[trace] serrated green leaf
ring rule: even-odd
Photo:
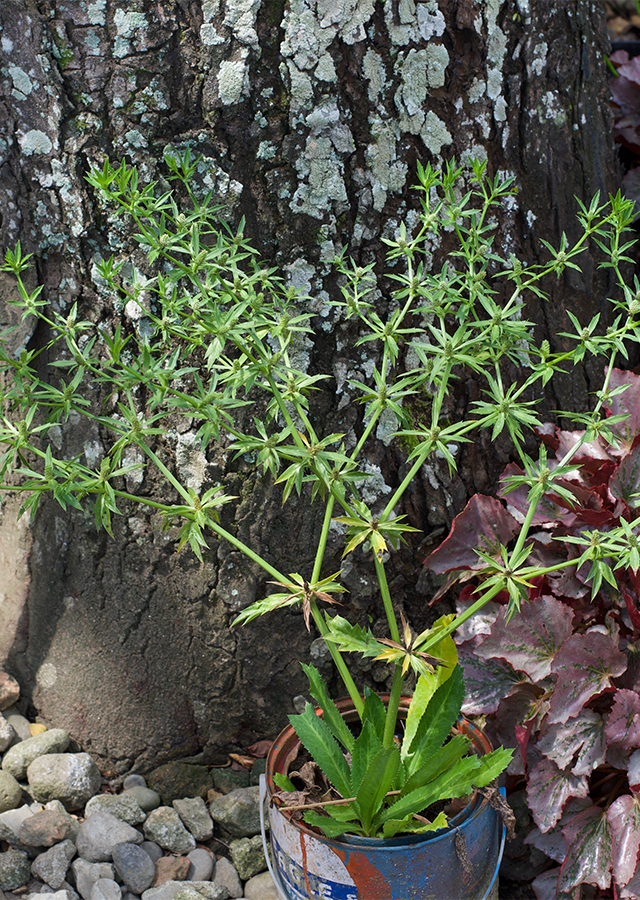
[[[345,758],[328,726],[315,712],[311,704],[307,704],[304,714],[289,717],[291,724],[302,743],[341,796],[347,798],[351,796],[350,789],[350,773]]]
[[[464,686],[462,668],[458,663],[451,676],[434,692],[416,729],[414,737],[405,754],[405,767],[409,776],[422,767],[443,744],[459,715],[464,696]]]
[[[309,681],[311,695],[323,711],[323,718],[334,736],[344,747],[348,752],[352,752],[354,745],[354,737],[334,703],[330,698],[319,672],[314,666],[302,664],[302,667]]]
[[[356,798],[360,813],[360,820],[365,831],[369,834],[373,817],[380,807],[386,794],[391,788],[400,764],[400,753],[398,747],[382,748],[375,757],[369,766],[356,793]]]

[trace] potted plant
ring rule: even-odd
[[[307,666],[311,694],[318,705],[291,719],[296,733],[315,761],[322,796],[307,810],[286,810],[287,827],[303,816],[297,839],[303,858],[313,834],[347,863],[346,835],[384,848],[402,840],[410,857],[426,842],[440,840],[446,814],[430,807],[490,785],[509,762],[511,750],[473,747],[470,725],[451,735],[464,695],[452,632],[502,590],[515,613],[533,575],[525,542],[538,502],[553,480],[571,465],[570,453],[552,473],[543,453],[535,463],[525,453],[525,433],[538,423],[531,394],[568,360],[579,361],[587,350],[624,354],[624,339],[636,337],[638,299],[624,287],[623,312],[605,335],[597,335],[598,317],[584,329],[577,321],[574,350],[552,353],[547,343],[536,344],[531,323],[522,316],[527,298],[544,299],[543,280],[573,266],[592,238],[619,280],[631,205],[619,196],[579,208],[583,234],[571,247],[564,235],[546,264],[527,267],[513,256],[504,260],[496,251],[494,212],[512,199],[512,180],[487,177],[484,164],[475,161],[466,171],[447,164],[443,172],[417,166],[422,213],[413,235],[403,225],[387,244],[391,303],[386,321],[378,315],[374,302],[377,283],[373,265],[359,266],[342,254],[335,262],[342,281],[341,294],[331,299],[336,322],[356,324],[359,342],[376,351],[370,380],[349,384],[364,409],[362,423],[350,444],[345,434],[317,432],[313,396],[330,374],[312,374],[301,362],[300,343],[315,325],[304,298],[261,262],[244,235],[243,221],[235,231],[218,219],[210,197],[199,194],[189,151],[165,157],[170,185],[140,184],[136,169],[124,163],[93,170],[88,176],[106,215],[135,223],[136,263],[112,257],[96,264],[97,275],[117,314],[125,305],[136,312],[134,325],[97,326],[81,318],[75,305],[65,313],[49,310],[38,289],[29,293],[21,276],[30,263],[19,247],[7,253],[3,269],[16,275],[24,317],[35,316],[45,325],[57,350],[53,379],[39,377],[36,350],[0,353],[6,413],[0,433],[2,488],[25,492],[23,511],[35,513],[42,495],[50,493],[63,506],[83,508],[92,503],[96,524],[111,531],[111,518],[129,504],[141,504],[180,524],[179,542],[201,558],[210,536],[227,541],[267,573],[273,590],[237,615],[237,625],[284,606],[297,606],[324,638],[350,701],[350,710],[335,706],[318,672]],[[491,429],[492,439],[507,431],[524,468],[519,484],[528,485],[528,509],[516,547],[504,555],[477,600],[458,616],[445,616],[417,635],[394,609],[384,564],[412,530],[400,512],[403,496],[431,456],[440,457],[455,472],[458,447],[480,429]],[[282,486],[283,502],[323,503],[324,515],[312,572],[287,574],[278,570],[224,524],[225,508],[235,500],[217,483],[198,493],[181,482],[163,436],[170,415],[196,422],[202,453],[220,442]],[[345,534],[344,555],[365,552],[374,570],[389,630],[384,638],[335,611],[344,593],[339,571],[327,573],[325,557],[332,526]],[[384,504],[365,503],[366,449],[382,420],[409,450],[406,471]],[[108,452],[97,466],[57,456],[50,435],[73,412],[97,424]],[[358,690],[345,656],[353,652],[389,663],[389,696]],[[131,447],[161,474],[177,501],[128,490],[123,480],[136,466],[125,454]],[[475,896],[488,879],[473,866],[486,853],[454,844],[461,827],[449,829],[460,875],[452,897]],[[466,371],[485,384],[485,393],[460,420],[450,420],[446,404],[458,378]],[[270,772],[276,805],[292,807],[292,776],[272,760]],[[456,243],[439,273],[430,271],[430,251],[445,238]],[[610,393],[608,375],[588,427],[602,429],[601,409]],[[377,895],[371,880],[356,895],[372,900],[390,890],[385,875]],[[87,385],[102,392],[102,407],[84,397]],[[301,896],[315,896],[303,870]]]

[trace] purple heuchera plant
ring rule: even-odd
[[[525,840],[550,857],[550,868],[532,882],[539,900],[583,897],[583,885],[595,885],[599,897],[640,900],[640,435],[640,376],[614,369],[610,387],[629,386],[609,402],[609,414],[629,414],[625,422],[611,427],[618,441],[611,445],[600,437],[580,447],[576,470],[557,485],[573,494],[574,504],[550,489],[537,508],[530,538],[530,563],[556,570],[535,578],[519,614],[507,621],[507,597],[498,596],[458,630],[456,637],[468,695],[462,712],[487,718],[487,724],[504,746],[517,748],[509,771],[514,787],[525,780],[527,801],[535,826]],[[495,552],[517,534],[527,508],[526,487],[507,493],[508,479],[521,470],[511,463],[503,474],[499,494],[503,501],[476,494],[454,522],[448,537],[426,560],[427,567],[448,577],[436,600],[456,582],[466,582],[457,601],[460,613],[466,609],[487,565],[474,551]],[[537,433],[559,460],[580,435],[546,424]],[[607,542],[607,535],[621,525],[638,537],[638,548],[617,559]],[[575,565],[585,547],[603,547],[590,561]]]

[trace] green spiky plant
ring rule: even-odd
[[[631,216],[630,205],[618,196],[579,207],[584,234],[571,246],[563,234],[559,250],[545,243],[550,261],[530,267],[496,252],[494,212],[514,193],[511,179],[488,178],[483,163],[473,163],[470,171],[417,167],[422,214],[414,235],[401,225],[395,238],[386,240],[393,303],[386,321],[375,311],[373,266],[357,266],[344,254],[335,262],[342,279],[341,295],[331,299],[337,316],[354,322],[376,360],[370,380],[349,385],[365,412],[352,450],[342,434],[318,434],[313,413],[314,392],[329,374],[311,375],[294,364],[300,337],[313,331],[314,318],[300,295],[259,259],[245,236],[243,222],[236,231],[219,220],[211,196],[202,199],[194,188],[195,160],[187,153],[165,157],[173,190],[139,182],[137,170],[125,163],[93,170],[87,177],[105,211],[135,225],[135,240],[145,255],[144,271],[110,257],[96,266],[117,317],[126,302],[140,308],[138,326],[97,326],[81,318],[75,305],[65,314],[50,310],[38,289],[29,293],[21,276],[31,263],[18,247],[6,254],[3,270],[16,275],[23,317],[33,316],[46,328],[55,357],[47,378],[38,373],[38,350],[9,351],[10,328],[0,337],[0,370],[4,377],[0,467],[3,489],[24,492],[22,511],[34,514],[43,495],[50,494],[65,508],[93,508],[96,524],[111,533],[111,518],[134,503],[181,522],[179,548],[188,545],[199,559],[211,538],[227,541],[265,571],[276,589],[242,611],[235,621],[242,624],[280,607],[298,606],[324,639],[362,725],[357,736],[345,726],[317,671],[307,667],[312,694],[324,713],[319,717],[311,706],[292,720],[299,736],[333,784],[339,803],[305,813],[307,820],[333,836],[348,831],[377,837],[441,827],[443,817],[428,822],[421,813],[434,801],[463,795],[492,781],[508,763],[511,752],[499,749],[481,760],[470,751],[466,737],[448,735],[461,707],[463,687],[450,633],[491,598],[506,589],[513,614],[537,570],[528,561],[527,537],[537,504],[559,471],[571,466],[571,453],[552,474],[543,451],[537,461],[526,457],[525,433],[537,424],[533,395],[567,362],[577,363],[587,353],[606,354],[610,364],[625,352],[624,340],[637,338],[640,290],[624,288],[619,317],[603,335],[597,317],[584,328],[575,319],[574,349],[553,353],[545,341],[538,345],[524,313],[526,299],[544,300],[543,281],[573,267],[591,239],[599,245],[622,285],[619,267],[628,249],[622,238]],[[494,568],[476,601],[460,617],[446,616],[418,635],[396,615],[386,576],[386,561],[412,529],[398,513],[405,492],[434,453],[456,470],[456,448],[483,428],[494,438],[507,431],[522,464],[530,505],[514,550],[486,558]],[[221,485],[209,485],[201,494],[182,483],[162,436],[176,415],[196,423],[202,451],[207,454],[222,440],[282,488],[283,503],[323,503],[324,514],[311,573],[282,573],[220,522],[219,511],[234,500]],[[344,589],[338,572],[326,572],[327,541],[333,521],[346,530],[345,555],[364,550],[374,570],[388,623],[388,637],[381,639],[331,610]],[[396,420],[395,439],[411,446],[407,472],[382,510],[364,502],[362,460],[383,414]],[[98,466],[56,455],[49,432],[73,413],[97,425],[107,452]],[[178,496],[174,503],[125,490],[126,448],[134,448]],[[388,662],[392,686],[386,705],[371,691],[362,697],[346,664],[346,652]],[[465,372],[484,384],[484,395],[460,421],[448,421],[442,412],[454,382]],[[446,231],[457,241],[439,272],[429,270],[427,244],[436,245]],[[400,700],[409,678],[418,678],[400,747],[396,739]],[[606,378],[585,434],[605,433],[602,406],[609,394]],[[408,411],[415,395],[429,399],[426,421],[415,424]],[[84,396],[88,385],[109,398],[102,407]],[[522,374],[517,382],[505,373],[516,365]]]

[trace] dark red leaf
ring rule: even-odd
[[[505,660],[516,669],[524,671],[534,681],[538,681],[548,676],[551,671],[551,664],[556,653],[571,634],[572,630],[573,611],[565,604],[551,596],[543,596],[534,602],[523,605],[519,614],[510,621],[506,621],[507,610],[503,606],[490,634],[479,645],[475,653],[484,658],[500,658]]]
[[[535,743],[530,742],[530,732],[546,714],[549,705],[540,689],[529,683],[520,686],[500,702],[497,711],[491,718],[492,739],[495,738],[494,743],[516,751],[507,770],[508,774],[524,774],[529,765],[535,765],[539,760],[540,756],[535,749]],[[536,754],[535,758],[530,758],[529,750],[531,746]]]
[[[558,881],[560,873],[560,867],[555,867],[546,871],[537,877],[532,883],[536,896],[537,900],[580,900],[581,892],[579,885],[569,892],[558,892]]]
[[[624,586],[621,586],[622,595],[633,626],[636,629],[640,629],[640,610],[637,605],[637,600],[626,590]]]
[[[572,798],[567,801],[562,816],[556,826],[544,835],[537,828],[533,828],[524,840],[525,844],[532,845],[556,862],[562,863],[566,856],[567,845],[562,830],[577,814],[593,805],[590,798]]]
[[[555,433],[550,430],[548,425],[543,429],[534,429],[540,436],[546,445],[555,450],[558,460],[562,459],[569,450],[573,448],[585,432],[579,431],[565,431],[553,426]],[[612,457],[608,451],[608,444],[599,436],[594,442],[582,444],[574,456],[572,462],[582,464],[589,470],[595,470],[597,461],[603,462],[610,461]]]
[[[609,822],[613,839],[613,876],[616,883],[620,886],[627,885],[635,875],[640,849],[640,797],[626,794],[614,800],[607,812]]]
[[[585,798],[588,793],[588,782],[584,776],[577,776],[567,770],[562,770],[551,760],[543,759],[532,770],[529,777],[527,788],[527,800],[535,822],[541,832],[545,833],[553,828],[561,817],[565,804],[570,797]]]
[[[610,387],[614,388],[624,384],[630,385],[626,391],[612,398],[609,409],[612,414],[628,414],[629,418],[624,422],[612,426],[612,430],[618,435],[624,447],[627,451],[631,449],[635,438],[640,432],[640,377],[632,372],[613,369],[610,378]],[[640,59],[636,57],[633,62],[640,66]]]
[[[562,769],[568,768],[576,775],[590,775],[595,768],[605,762],[606,752],[605,727],[602,717],[597,713],[588,709],[583,709],[578,716],[563,724],[547,724],[542,730],[537,742],[537,748],[543,755],[552,760]]]
[[[448,537],[425,559],[425,565],[438,574],[442,574],[456,568],[479,569],[485,565],[474,551],[478,549],[491,554],[495,553],[498,545],[507,543],[519,530],[520,526],[499,501],[494,498],[476,494],[470,500],[465,508],[454,520]]]
[[[469,618],[457,628],[453,636],[457,644],[462,644],[473,639],[476,644],[490,633],[502,606],[494,601],[489,601],[477,612]],[[457,615],[464,613],[475,598],[466,598],[461,594],[456,604]]]
[[[640,748],[640,697],[635,691],[620,689],[616,693],[612,709],[605,729],[606,737],[610,744],[616,744],[623,748],[634,750]]]
[[[607,634],[589,632],[585,634],[573,634],[556,654],[550,670],[558,675],[550,706],[549,722],[553,723],[564,722],[578,715],[583,706],[594,696],[612,687],[612,678],[619,676],[625,671],[627,663],[626,656],[618,648],[617,643]]]
[[[507,663],[494,660],[485,660],[476,656],[471,643],[458,646],[459,661],[463,668],[465,687],[465,699],[462,711],[467,715],[482,715],[495,712],[501,699],[507,696],[521,684],[528,680],[525,676],[515,670]]]
[[[593,806],[574,817],[562,830],[567,842],[567,855],[561,868],[558,889],[568,891],[581,883],[594,884],[603,890],[609,887],[611,880],[612,856],[612,836],[606,810]]]
[[[630,788],[634,793],[640,792],[640,748],[631,754],[628,761],[627,775]]]
[[[640,59],[634,57],[627,62],[622,64],[617,67],[618,72],[618,76],[626,79],[639,86],[640,86]]]
[[[621,460],[609,483],[609,489],[613,497],[624,500],[630,507],[634,508],[640,505],[640,447],[636,447],[626,454]],[[638,184],[639,191],[638,198],[640,200],[640,178]]]

